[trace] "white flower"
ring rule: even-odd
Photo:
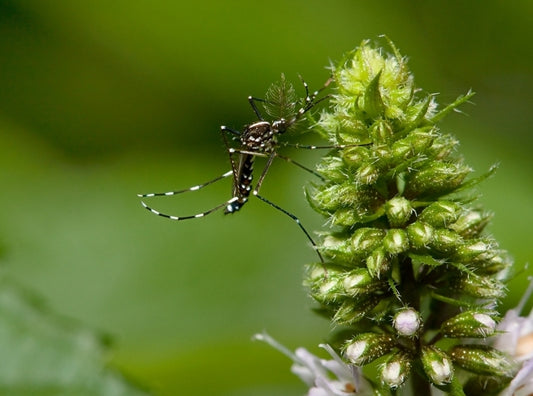
[[[320,347],[326,350],[332,358],[332,360],[321,359],[311,353],[304,348],[299,348],[293,353],[275,340],[266,333],[254,335],[254,339],[264,341],[293,360],[291,371],[310,387],[309,391],[306,396],[336,396],[359,395],[374,395],[369,383],[363,379],[360,368],[356,366],[347,364],[341,359],[329,345],[321,344]]]
[[[521,368],[509,385],[504,391],[500,393],[500,396],[525,396],[533,394],[533,310],[525,317],[520,316],[520,314],[533,292],[533,279],[523,296],[517,307],[508,311],[496,329],[503,333],[498,337],[494,343],[494,347],[509,354],[522,364]]]

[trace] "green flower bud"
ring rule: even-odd
[[[352,300],[345,300],[336,311],[332,319],[336,324],[345,325],[352,325],[368,316],[371,311],[377,306],[380,301],[379,297],[375,295],[368,295]]]
[[[431,115],[431,108],[434,108],[435,104],[434,100],[433,95],[428,95],[421,100],[417,102],[411,102],[406,110],[406,120],[404,128],[409,129],[414,129],[426,123],[426,116]]]
[[[459,217],[455,223],[450,225],[449,228],[455,231],[463,237],[466,238],[473,238],[478,236],[483,230],[488,223],[492,216],[489,214],[483,214],[477,211],[466,211]]]
[[[466,370],[480,375],[484,375],[504,377],[509,377],[513,375],[513,364],[509,361],[504,353],[500,351],[485,345],[459,345],[452,348],[450,352],[451,357],[455,363]]]
[[[318,192],[313,195],[313,200],[316,206],[325,211],[334,210],[340,207],[344,207],[349,206],[358,200],[358,196],[359,192],[357,188],[353,183],[346,182],[342,184],[335,184],[326,188],[323,190]]]
[[[383,246],[386,251],[391,254],[397,254],[401,253],[405,251],[409,248],[409,240],[406,231],[399,229],[390,229],[385,236],[383,240]]]
[[[323,240],[322,245],[320,248],[321,252],[326,256],[334,260],[351,263],[355,261],[354,250],[351,241],[348,239],[340,237],[333,235],[327,235]]]
[[[470,378],[463,388],[466,395],[496,395],[500,393],[504,388],[508,386],[512,378],[506,377],[497,377],[493,375],[488,376],[477,376]]]
[[[411,369],[411,357],[407,354],[403,352],[396,352],[390,356],[384,364],[379,367],[381,382],[393,389],[398,387],[403,384],[408,377]]]
[[[318,301],[326,304],[334,302],[345,296],[341,278],[344,273],[345,272],[338,267],[330,265],[325,265],[321,263],[317,263],[309,266],[308,265],[306,281],[303,283],[310,288],[312,297]]]
[[[371,293],[384,287],[383,282],[376,281],[370,274],[366,268],[359,268],[349,272],[343,279],[343,287],[346,295],[354,297],[354,296]]]
[[[439,349],[433,346],[422,346],[422,352],[421,359],[424,370],[432,383],[436,385],[445,385],[451,382],[454,374],[452,362],[446,353]]]
[[[385,205],[385,210],[389,223],[391,227],[402,227],[408,222],[410,218],[413,213],[413,209],[411,205],[411,202],[403,197],[396,197],[389,200]]]
[[[378,164],[377,168],[384,168],[384,165],[390,162],[391,158],[391,154],[390,149],[388,146],[376,146],[373,150],[373,158],[375,163]]]
[[[490,252],[490,243],[487,243],[481,240],[467,240],[458,248],[454,255],[455,260],[459,262],[466,263],[470,262],[479,257],[483,254]],[[493,256],[490,253],[489,256]]]
[[[406,182],[406,187],[405,194],[408,196],[431,196],[445,194],[450,192],[460,186],[464,179],[472,170],[470,167],[458,163],[438,162],[431,162],[417,172],[410,173]]]
[[[434,138],[433,134],[425,130],[414,130],[409,135],[402,139],[395,142],[392,146],[392,161],[395,163],[400,163],[408,159],[416,156],[430,146]]]
[[[405,336],[410,337],[416,335],[420,329],[421,325],[421,318],[419,312],[418,312],[412,308],[404,308],[396,313],[393,319],[393,326],[396,330],[400,336]]]
[[[381,143],[389,142],[393,139],[394,131],[390,124],[386,121],[381,119],[376,122],[370,129],[370,134],[371,138],[374,142]]]
[[[374,278],[379,278],[389,272],[391,265],[391,261],[384,249],[380,248],[375,250],[367,257],[366,264],[369,274]]]
[[[452,136],[448,134],[444,134],[436,137],[433,143],[428,151],[428,155],[437,160],[441,160],[446,158],[456,149],[459,144],[458,140]]]
[[[335,210],[331,217],[331,223],[335,225],[342,226],[351,226],[359,222],[361,218],[352,208],[340,208]]]
[[[476,267],[479,273],[481,271],[486,275],[490,275],[495,274],[507,268],[512,265],[512,260],[505,252],[501,251],[496,251],[492,257],[485,259],[481,261],[476,261]]]
[[[362,163],[367,161],[371,159],[371,154],[369,149],[363,146],[356,146],[354,147],[349,147],[343,150],[341,155],[343,160],[347,166],[357,166]]]
[[[496,279],[490,277],[471,274],[468,276],[462,277],[455,282],[455,288],[468,295],[478,298],[503,298],[505,295],[504,285]]]
[[[343,273],[343,270],[338,267],[332,266],[330,265],[326,266],[321,263],[315,263],[307,266],[306,272],[308,285],[312,286],[316,282],[321,282],[331,276],[335,277]]]
[[[346,166],[341,158],[332,156],[331,156],[324,159],[321,164],[317,165],[317,172],[327,179],[333,182],[338,183],[342,183],[346,181]]]
[[[433,239],[429,245],[431,249],[438,253],[449,255],[453,254],[462,244],[462,239],[459,235],[452,231],[444,229],[436,229],[433,235]]]
[[[422,222],[417,221],[406,227],[408,237],[410,242],[411,246],[416,249],[421,249],[427,247],[428,244],[433,241],[434,230],[431,226],[427,224]]]
[[[356,179],[358,183],[365,184],[372,184],[376,181],[379,176],[380,173],[378,169],[372,164],[364,164],[364,165],[360,167],[356,175]]]
[[[379,201],[379,197],[376,191],[370,186],[366,187],[361,185],[357,186],[353,181],[346,181],[343,183],[330,186],[314,192],[308,199],[311,204],[316,210],[325,215],[330,215],[332,224],[344,226],[352,226],[363,219],[371,212],[371,208],[377,205]]]
[[[328,273],[327,277],[323,277],[315,280],[311,285],[311,294],[314,299],[321,303],[326,304],[333,303],[344,297],[344,292],[343,283],[341,277],[338,275]]]
[[[371,333],[363,333],[356,336],[346,344],[344,351],[344,355],[348,361],[356,365],[361,366],[367,364],[380,357],[390,352],[395,347],[395,341],[391,335]]]
[[[374,228],[368,228],[359,228],[353,235],[351,239],[351,244],[354,254],[362,255],[366,255],[369,253],[379,245],[380,245],[382,241],[385,236],[385,231],[380,229]]]
[[[436,228],[444,228],[455,222],[459,217],[462,212],[462,208],[456,203],[449,201],[437,201],[426,207],[418,217],[418,221],[424,222]]]
[[[492,317],[496,313],[482,310],[472,310],[470,311],[463,312],[449,319],[441,325],[441,332],[445,337],[462,338],[483,338],[491,336],[495,333],[496,323]]]

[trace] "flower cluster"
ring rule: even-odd
[[[391,42],[392,54],[385,54],[364,42],[332,69],[336,90],[331,96],[331,108],[320,116],[316,129],[337,148],[323,158],[317,169],[325,180],[308,191],[308,199],[313,208],[327,218],[331,228],[322,234],[320,250],[327,262],[309,266],[306,282],[321,311],[343,330],[334,345],[339,345],[346,361],[361,367],[381,357],[378,370],[381,383],[390,390],[399,387],[410,377],[416,383],[425,382],[447,392],[462,386],[456,375],[458,369],[469,374],[460,378],[494,378],[504,385],[511,380],[515,368],[505,353],[480,341],[495,334],[498,318],[495,308],[505,293],[503,278],[511,260],[494,239],[483,232],[492,215],[474,205],[471,188],[493,171],[476,179],[467,177],[472,171],[456,153],[458,141],[450,135],[441,132],[435,123],[472,97],[472,92],[460,97],[453,103],[439,110],[434,95],[424,93],[416,87],[405,60]]]

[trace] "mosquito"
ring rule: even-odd
[[[148,198],[160,196],[171,196],[193,191],[197,191],[209,185],[229,177],[233,178],[232,195],[230,199],[206,211],[192,215],[178,216],[163,213],[152,208],[142,201],[143,207],[154,214],[172,220],[179,221],[204,217],[223,208],[225,214],[235,213],[241,209],[252,195],[291,218],[297,224],[307,237],[323,264],[324,260],[315,242],[298,217],[259,194],[263,182],[275,158],[279,158],[293,164],[323,180],[323,176],[311,169],[279,153],[278,149],[281,145],[278,138],[301,121],[305,114],[329,96],[318,97],[321,91],[329,85],[331,78],[326,82],[322,88],[312,93],[309,92],[308,84],[300,77],[305,90],[305,97],[297,101],[293,86],[287,82],[282,74],[279,84],[273,84],[267,92],[265,99],[249,96],[248,101],[258,120],[245,126],[241,132],[224,126],[220,126],[220,132],[230,160],[231,170],[209,181],[181,190],[159,193],[137,194],[142,198]],[[254,161],[256,157],[266,157],[266,163],[254,187],[252,186]],[[307,146],[296,144],[283,144],[303,149],[342,148],[345,146]],[[273,120],[269,121],[265,119],[259,110],[258,103],[262,103],[267,113]],[[231,147],[229,136],[233,140],[238,142],[238,148]]]

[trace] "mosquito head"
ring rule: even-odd
[[[286,120],[283,118],[280,119],[272,122],[271,127],[272,125],[272,129],[275,134],[280,134],[284,133],[288,129],[291,124]]]

